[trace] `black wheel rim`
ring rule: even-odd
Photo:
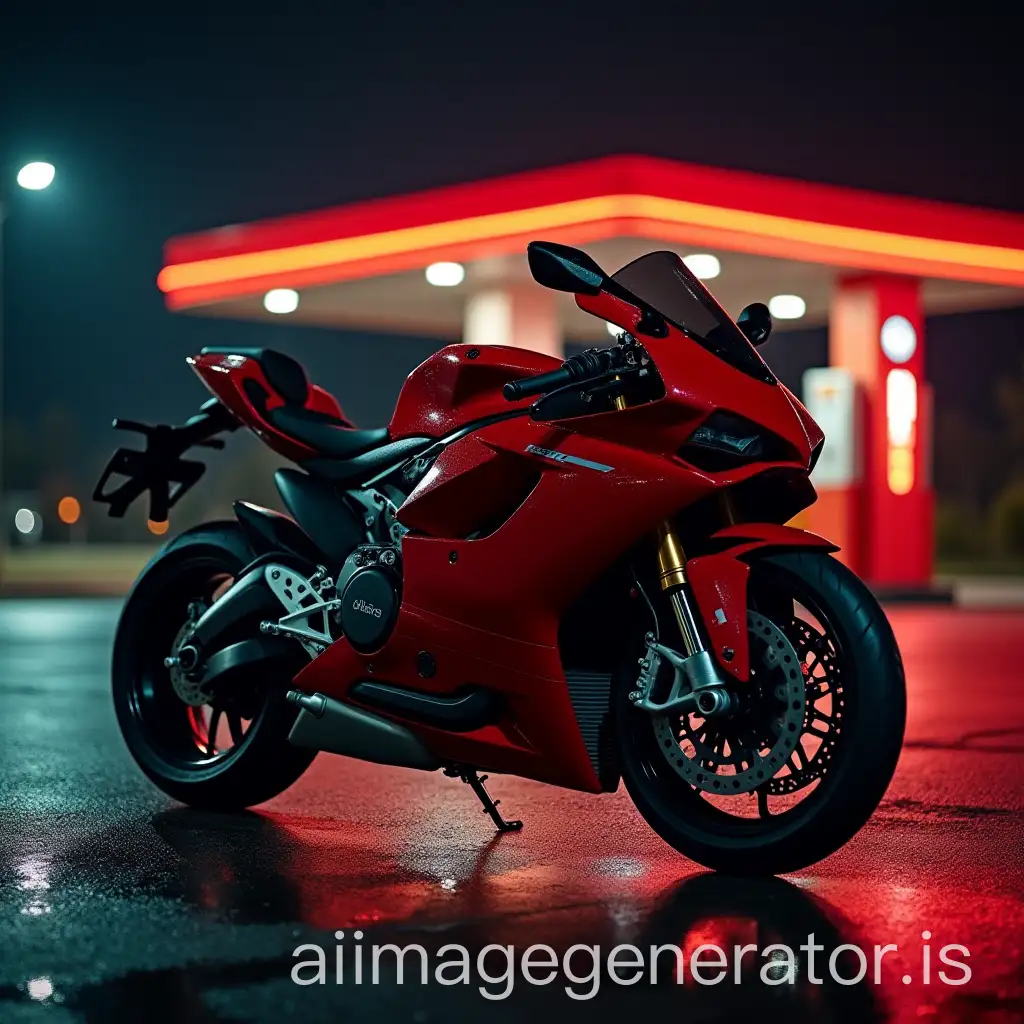
[[[175,691],[164,658],[171,653],[180,630],[189,617],[190,605],[199,602],[209,606],[217,589],[231,580],[238,568],[222,557],[193,558],[161,586],[159,602],[146,608],[146,620],[138,626],[127,707],[151,753],[175,772],[201,772],[235,759],[257,731],[267,708],[267,692],[257,689],[242,694],[214,695],[208,704],[193,706],[184,702]]]

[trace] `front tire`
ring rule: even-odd
[[[658,743],[650,714],[635,709],[626,696],[635,685],[637,640],[617,679],[615,692],[617,733],[623,781],[641,814],[662,837],[684,855],[709,868],[742,875],[770,875],[800,870],[836,851],[860,829],[877,807],[893,775],[901,748],[905,721],[905,685],[902,663],[891,627],[873,595],[851,571],[826,553],[794,550],[762,557],[752,565],[749,602],[757,612],[775,622],[808,657],[803,667],[809,702],[827,685],[817,677],[813,650],[828,651],[825,662],[841,674],[841,688],[833,681],[831,738],[818,755],[800,757],[770,780],[774,793],[796,793],[776,814],[768,810],[769,783],[759,786],[756,811],[741,815],[741,795],[713,799],[679,775]]]
[[[179,699],[164,663],[195,602],[209,603],[254,558],[236,522],[209,523],[174,538],[143,571],[126,601],[116,632],[112,665],[113,698],[119,726],[129,750],[143,772],[166,794],[187,805],[216,810],[240,810],[277,796],[299,778],[315,757],[315,752],[295,747],[286,739],[298,711],[284,699],[289,678],[256,680],[244,691],[217,698],[208,708],[192,706]],[[240,623],[240,630],[258,630],[258,623]],[[296,672],[303,663],[301,648],[297,645]]]

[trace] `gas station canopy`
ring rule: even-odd
[[[722,272],[708,286],[734,316],[744,304],[782,294],[801,295],[807,307],[801,325],[826,323],[837,280],[864,274],[908,275],[921,281],[921,305],[926,314],[1024,304],[1024,216],[673,162],[641,156],[620,156],[211,230],[169,240],[158,283],[171,309],[244,319],[278,319],[264,308],[264,293],[273,288],[295,288],[302,298],[289,320],[317,325],[459,337],[463,332],[468,296],[493,289],[515,290],[529,282],[525,243],[541,237],[584,247],[609,273],[653,248],[705,253],[719,258]],[[557,296],[561,335],[589,342],[605,336],[600,322],[577,309],[569,296]],[[439,261],[462,264],[465,277],[453,288],[428,284],[423,269]]]
[[[836,541],[847,564],[876,585],[927,586],[932,574],[934,494],[931,485],[932,398],[924,373],[925,314],[1024,304],[1024,216],[673,162],[640,156],[620,156],[203,232],[169,240],[158,282],[170,309],[235,318],[274,318],[337,327],[428,335],[473,345],[506,344],[562,355],[566,338],[607,344],[606,326],[576,308],[571,297],[538,287],[530,281],[524,250],[529,240],[545,239],[583,247],[610,273],[652,249],[675,249],[734,316],[750,301],[767,301],[775,319],[796,318],[803,324],[828,323],[830,368],[808,371],[804,399],[829,438],[814,473],[819,499],[807,512],[810,527]]]

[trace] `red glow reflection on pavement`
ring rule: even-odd
[[[896,1019],[1021,1020],[1020,936],[1024,935],[1019,847],[1024,806],[1024,684],[1024,613],[963,611],[947,608],[889,610],[903,652],[909,687],[907,745],[886,800],[867,827],[839,853],[793,878],[769,901],[747,907],[740,896],[730,901],[731,881],[713,879],[697,906],[685,907],[698,867],[670,850],[640,819],[623,790],[604,798],[562,791],[520,779],[496,776],[491,783],[507,809],[527,822],[523,833],[495,837],[467,790],[440,776],[321,757],[301,784],[268,806],[266,816],[280,837],[280,871],[296,889],[301,918],[321,928],[409,926],[472,927],[485,941],[623,943],[660,929],[691,948],[707,937],[759,935],[761,945],[828,920],[842,940],[870,946],[897,943],[899,950],[884,957],[879,1005]],[[923,981],[921,933],[931,931],[933,971],[939,968],[937,949],[948,942],[969,946],[973,981],[962,989]]]

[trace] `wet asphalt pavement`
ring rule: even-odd
[[[116,601],[0,601],[0,1021],[415,1021],[559,1019],[608,1020],[671,1013],[676,1020],[867,1021],[872,1020],[985,1021],[1024,1020],[1024,613],[902,608],[891,613],[907,664],[910,692],[908,743],[887,798],[868,826],[841,852],[798,876],[750,883],[703,873],[660,841],[633,810],[625,793],[591,798],[508,777],[491,780],[503,809],[527,823],[522,833],[496,838],[467,787],[438,775],[369,766],[323,754],[294,789],[254,813],[221,816],[178,808],[143,779],[121,744],[108,694],[107,668]],[[604,972],[594,1000],[571,1000],[562,972],[548,987],[529,985],[518,972],[508,999],[485,1000],[475,971],[467,985],[420,984],[418,954],[407,956],[405,984],[397,985],[393,957],[385,962],[378,985],[354,983],[356,929],[363,943],[421,944],[433,975],[440,947],[458,942],[474,956],[485,944],[551,945],[559,956],[574,943],[600,944],[603,957],[618,943],[681,946],[785,943],[796,950],[812,931],[828,953],[840,943],[899,946],[884,958],[879,984],[839,985],[818,962],[823,984],[812,984],[801,952],[793,985],[760,982],[757,962],[716,985],[675,984],[667,967],[659,984],[615,985]],[[293,951],[302,942],[327,947],[326,984],[300,987],[292,982]],[[972,978],[955,988],[937,981],[938,948],[950,942],[968,947]],[[931,945],[932,982],[923,983],[923,948]],[[346,948],[342,985],[336,984],[336,947]],[[572,962],[578,978],[591,972],[586,957]],[[505,961],[492,958],[486,970],[498,978]]]

